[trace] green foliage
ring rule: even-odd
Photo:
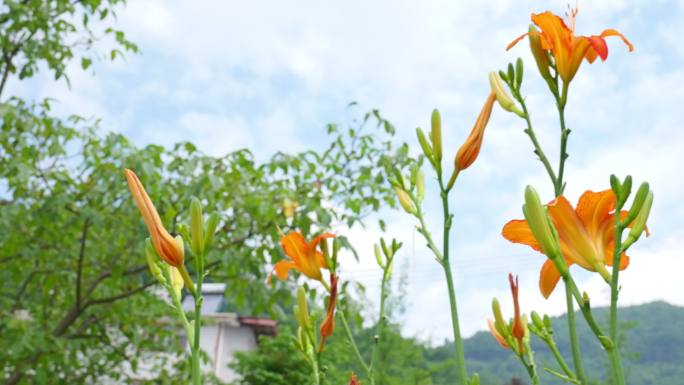
[[[684,361],[684,337],[681,332],[681,324],[672,321],[684,319],[684,309],[659,302],[621,309],[621,315],[629,327],[623,338],[627,379],[632,385],[679,385],[684,374],[680,364]],[[456,370],[453,360],[453,343],[447,342],[440,346],[430,347],[413,338],[402,337],[396,324],[386,329],[381,349],[376,384],[414,384],[447,385],[453,384],[456,377]],[[514,356],[497,344],[488,332],[480,332],[465,340],[469,368],[473,373],[478,372],[483,385],[508,385],[513,378],[526,379],[526,374]],[[325,352],[327,384],[344,384],[351,371],[363,374],[348,347],[342,332],[338,330],[329,341]],[[270,379],[278,373],[284,379],[282,368],[269,366],[274,354],[286,356],[299,353],[285,339],[270,345],[268,349],[239,355],[235,368],[238,372],[248,376],[250,372],[259,371],[262,379]],[[607,364],[605,356],[593,335],[584,324],[580,323],[578,330],[586,367],[593,373],[605,373]],[[568,336],[560,331],[567,321],[564,316],[551,319],[558,332],[554,335],[565,358],[570,356]],[[355,333],[361,351],[369,352],[373,341],[373,326],[362,329],[357,328]],[[533,337],[533,345],[538,364],[553,367],[555,360],[543,345]],[[540,370],[541,384],[559,385],[563,382]],[[265,385],[270,383],[250,377],[250,381],[243,381],[240,385]],[[308,375],[307,366],[289,367],[294,373]],[[607,308],[596,308],[598,319],[607,319]],[[603,384],[606,379],[594,378],[592,384]],[[310,378],[305,381],[295,383],[307,384]],[[262,372],[270,370],[275,372],[268,374]]]
[[[254,352],[236,354],[235,361],[231,366],[236,372],[242,374],[242,378],[233,384],[237,385],[256,385],[260,384],[277,385],[306,384],[310,377],[310,367],[304,358],[303,354],[293,347],[293,335],[288,331],[282,332],[276,337],[260,337],[258,350]]]
[[[93,0],[81,1],[59,0],[5,0],[0,8],[0,46],[3,55],[0,61],[0,96],[11,73],[21,79],[29,78],[35,75],[43,64],[56,79],[64,78],[68,81],[67,68],[71,61],[80,58],[81,67],[85,70],[91,65],[94,59],[114,59],[125,51],[137,52],[137,46],[128,40],[124,32],[107,26],[116,17],[116,9],[125,3],[125,0]],[[95,44],[105,36],[110,37],[114,44],[108,53],[95,51]]]
[[[349,126],[329,125],[330,145],[322,150],[293,154],[280,153],[260,164],[247,149],[217,157],[205,156],[190,143],[181,143],[169,149],[154,145],[139,149],[119,134],[100,135],[96,122],[75,115],[63,120],[52,115],[50,101],[32,102],[9,96],[0,103],[0,278],[0,334],[7,349],[0,351],[0,378],[6,383],[92,383],[105,379],[119,383],[131,380],[145,358],[163,352],[170,362],[177,360],[182,349],[176,326],[168,321],[169,308],[154,292],[155,281],[147,271],[143,250],[146,230],[128,192],[122,173],[124,168],[134,169],[143,181],[170,232],[182,232],[191,196],[201,198],[206,210],[220,212],[221,220],[207,264],[210,279],[226,283],[231,311],[278,316],[291,306],[291,282],[271,288],[262,285],[270,264],[282,258],[276,226],[313,232],[343,224],[352,226],[384,203],[392,203],[393,195],[381,179],[389,164],[407,164],[406,147],[393,148],[390,139],[395,129],[375,111]],[[107,26],[122,0],[94,1],[21,1],[5,1],[0,8],[0,98],[9,77],[28,78],[45,68],[57,79],[66,78],[70,62],[77,58],[85,70],[96,59],[114,59],[126,51],[138,50],[123,34]],[[96,51],[95,42],[108,34],[116,41],[113,50],[104,54]],[[161,362],[153,372],[159,372],[159,383],[173,383],[173,369]],[[284,215],[282,204],[287,198],[300,206],[292,218]]]

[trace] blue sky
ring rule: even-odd
[[[541,79],[536,75],[525,43],[506,53],[504,46],[527,29],[530,13],[549,9],[558,13],[566,10],[566,2],[506,0],[470,2],[441,1],[251,2],[195,2],[149,0],[132,2],[119,12],[118,24],[143,51],[117,63],[98,62],[90,72],[71,71],[72,89],[45,77],[9,85],[20,95],[58,98],[58,111],[102,118],[102,128],[126,134],[139,145],[192,140],[204,151],[215,155],[250,146],[262,160],[277,150],[298,151],[325,143],[325,123],[349,120],[348,102],[359,101],[359,113],[375,107],[397,126],[399,138],[417,147],[414,128],[428,125],[431,108],[441,109],[444,125],[445,158],[451,158],[470,129],[488,92],[487,74],[521,55],[527,64],[524,89],[538,135],[553,160],[557,159],[558,118]],[[649,180],[656,194],[650,225],[653,235],[634,248],[631,267],[625,272],[621,303],[630,304],[662,299],[684,306],[680,272],[684,266],[679,240],[684,238],[683,188],[684,136],[681,113],[684,96],[684,46],[679,39],[684,33],[684,7],[680,1],[580,1],[577,33],[596,34],[610,26],[624,32],[637,49],[631,54],[618,39],[609,39],[609,60],[582,66],[572,85],[567,115],[571,130],[566,194],[573,203],[585,189],[604,190],[610,174],[632,174],[636,181]],[[509,271],[520,275],[523,309],[557,314],[564,311],[562,293],[544,301],[537,289],[538,270],[544,258],[525,247],[508,243],[498,235],[504,223],[519,216],[524,186],[533,183],[547,200],[553,195],[540,163],[534,159],[520,119],[497,108],[487,130],[483,150],[476,164],[461,175],[451,201],[456,215],[453,233],[454,270],[465,334],[484,328],[492,295],[510,305],[506,276]],[[409,273],[408,313],[403,317],[405,332],[434,342],[450,335],[448,302],[441,272],[414,230],[415,222],[400,212],[387,212],[390,234],[405,241],[402,257]],[[371,298],[377,295],[377,272],[370,250],[378,232],[372,225],[369,231],[358,229],[345,230],[359,247],[370,252],[359,264],[346,260],[344,276],[368,284]],[[577,271],[581,286],[598,306],[608,302],[608,288],[596,276]],[[428,204],[430,225],[437,230],[441,216],[434,201]]]

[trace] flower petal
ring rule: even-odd
[[[288,277],[289,270],[295,268],[295,264],[291,261],[287,260],[282,260],[277,263],[276,263],[274,267],[274,271],[279,280],[286,280]]]
[[[540,276],[539,287],[542,295],[547,299],[553,291],[561,278],[560,274],[555,265],[551,260],[546,260],[542,267],[540,272]]]
[[[564,256],[568,259],[585,267],[592,266],[594,261],[600,260],[603,256],[598,254],[588,233],[579,217],[571,205],[565,197],[560,196],[547,205],[549,214],[561,240],[566,246],[567,253],[564,252]]]
[[[610,189],[599,192],[595,192],[587,190],[583,193],[579,199],[576,210],[577,214],[587,229],[588,233],[592,235],[596,235],[605,221],[612,215],[611,212],[615,209],[616,199],[614,192]]]
[[[627,40],[625,36],[616,30],[614,29],[605,29],[600,35],[600,37],[604,38],[610,36],[617,36],[621,38],[623,42],[627,45],[630,52],[634,51],[634,46]]]
[[[593,35],[586,37],[592,48],[586,52],[588,53],[592,50],[604,61],[608,58],[608,47],[604,39],[600,36]],[[590,63],[594,61],[596,55],[592,55],[592,57],[587,56],[587,59]]]
[[[283,236],[280,241],[282,247],[286,255],[292,259],[295,264],[299,265],[300,261],[304,260],[307,252],[307,246],[305,239],[301,233],[292,231]]]
[[[510,347],[508,344],[497,330],[494,324],[494,321],[488,318],[487,323],[488,321],[488,326],[492,335],[499,344],[500,346],[504,348],[509,349]]]
[[[537,251],[542,252],[541,247],[534,236],[526,220],[511,220],[502,228],[502,236],[506,239],[514,243],[518,243],[528,245]]]

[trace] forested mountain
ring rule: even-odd
[[[623,308],[620,313],[623,329],[623,339],[625,356],[623,361],[627,374],[627,383],[631,385],[684,385],[684,308],[675,306],[662,302],[655,302],[642,305]],[[526,373],[514,356],[499,346],[487,332],[480,332],[465,341],[466,355],[469,359],[468,366],[470,372],[479,372],[484,385],[504,385],[513,377],[521,379],[523,383],[528,383]],[[606,373],[607,360],[595,338],[582,320],[582,316],[578,313],[578,330],[586,371],[596,383],[601,383],[604,378],[596,376]],[[425,349],[425,358],[433,368],[438,370],[433,372],[433,384],[451,384],[455,375],[455,369],[447,362],[452,356],[453,344],[447,343],[441,346]],[[567,361],[571,363],[566,324],[566,315],[552,318],[556,340]],[[557,369],[554,359],[545,346],[533,336],[533,346],[538,365]],[[565,383],[544,372],[540,369],[541,383],[551,385]],[[607,321],[608,313],[606,308],[595,308],[597,319]]]

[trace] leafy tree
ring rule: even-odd
[[[170,231],[182,232],[187,204],[193,195],[204,199],[208,210],[216,210],[223,216],[213,253],[207,257],[212,279],[227,283],[227,297],[235,311],[276,315],[289,308],[290,292],[286,287],[266,288],[263,284],[269,265],[281,258],[276,225],[309,231],[358,223],[369,213],[394,198],[381,180],[389,164],[407,162],[406,147],[394,149],[389,140],[395,129],[374,110],[349,126],[330,125],[331,144],[322,150],[293,154],[278,153],[264,163],[258,163],[247,149],[217,157],[205,156],[190,143],[181,143],[169,149],[154,145],[138,148],[122,135],[100,133],[96,123],[75,115],[63,120],[52,115],[49,101],[35,102],[2,95],[10,75],[24,80],[44,67],[58,79],[67,79],[67,67],[73,59],[80,58],[84,69],[96,58],[116,58],[124,51],[137,49],[122,32],[106,27],[120,1],[6,1],[0,8],[0,48],[2,52],[0,95],[0,242],[0,334],[7,349],[0,352],[0,380],[6,384],[29,383],[91,383],[130,380],[150,356],[164,352],[170,360],[183,348],[166,316],[168,308],[155,293],[142,253],[145,230],[122,178],[123,167],[133,168],[143,180]],[[95,51],[100,34],[113,36],[118,46],[107,55]],[[285,201],[295,202],[299,207],[292,215],[282,207]],[[162,362],[151,372],[172,373]]]

